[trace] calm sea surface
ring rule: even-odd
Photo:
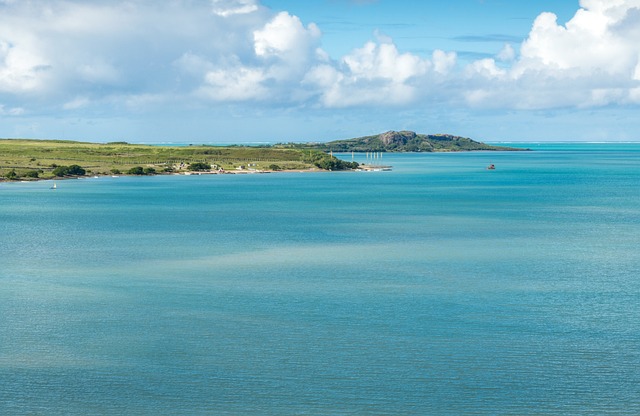
[[[204,415],[365,415],[640,414],[640,144],[530,144],[531,152],[384,155],[383,163],[393,165],[392,172],[285,173],[258,175],[124,177],[58,181],[58,190],[50,190],[51,182],[0,184],[0,415],[187,414]],[[491,162],[497,170],[484,169]]]

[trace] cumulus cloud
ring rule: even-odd
[[[375,104],[392,105],[405,104],[415,99],[419,93],[415,82],[429,71],[432,66],[430,61],[409,53],[400,53],[395,45],[384,38],[382,43],[368,42],[361,48],[354,49],[348,56],[344,56],[338,65],[324,64],[314,67],[305,78],[305,83],[314,86],[319,93],[323,105],[330,107],[346,107],[356,105],[370,105]]]
[[[269,100],[273,103],[293,103],[304,99],[309,95],[298,85],[311,66],[328,59],[326,53],[319,48],[320,29],[312,23],[305,27],[299,18],[286,12],[281,12],[267,19],[260,27],[247,27],[247,40],[251,53],[232,54],[221,56],[216,60],[188,53],[184,55],[174,63],[182,71],[201,78],[201,83],[194,94],[201,99],[209,99],[216,102],[261,101]]]
[[[254,49],[257,56],[264,57],[268,57],[273,56],[282,58],[286,58],[289,54],[293,54],[295,58],[303,57],[316,45],[321,34],[319,28],[312,22],[306,29],[300,20],[297,16],[293,16],[286,12],[279,13],[261,29],[253,32],[254,44]]]
[[[451,70],[455,67],[457,59],[457,54],[454,52],[447,52],[440,50],[435,50],[432,55],[434,71],[439,74],[444,75],[449,74]]]
[[[510,44],[505,44],[502,50],[498,53],[497,57],[499,61],[505,62],[509,62],[513,61],[516,57],[516,52],[512,45]]]
[[[42,56],[34,46],[35,40],[30,36],[26,36],[17,43],[15,43],[0,34],[0,91],[18,94],[37,90],[43,88],[46,84],[48,73],[51,68],[49,61],[45,56]]]
[[[97,3],[91,6],[80,3],[66,2],[34,2],[11,3],[0,5],[0,91],[18,95],[28,93],[43,95],[56,95],[63,91],[70,91],[82,86],[84,82],[91,84],[116,84],[121,77],[118,63],[109,62],[127,59],[122,47],[122,40],[134,34],[131,28],[137,27],[127,5],[110,6]],[[123,67],[124,73],[132,69]],[[130,72],[122,75],[130,77]]]
[[[75,112],[100,103],[138,109],[170,102],[198,100],[205,105],[229,102],[252,102],[285,105],[305,105],[328,108],[371,105],[398,106],[435,101],[441,104],[525,109],[640,104],[640,0],[582,0],[578,12],[565,24],[559,24],[555,14],[542,12],[532,24],[531,31],[521,44],[507,44],[492,57],[461,65],[456,52],[439,50],[423,55],[401,51],[391,38],[375,30],[372,41],[356,45],[344,56],[331,56],[322,49],[322,28],[313,22],[306,22],[286,11],[274,12],[262,6],[258,0],[177,0],[162,3],[149,0],[128,1],[33,0],[26,2],[0,0],[0,99],[4,104],[2,115],[18,114],[35,102]]]
[[[313,64],[326,59],[326,54],[319,48],[321,33],[319,29],[313,22],[305,27],[297,16],[293,16],[286,12],[280,12],[262,27],[253,32],[253,47],[255,54],[268,77],[280,88],[291,88],[295,89],[300,80]]]
[[[521,45],[520,52],[513,65],[505,70],[498,68],[492,60],[484,60],[472,63],[467,70],[467,76],[477,84],[477,77],[483,77],[491,82],[479,86],[467,93],[474,105],[500,106],[510,108],[547,108],[573,106],[580,107],[638,103],[636,90],[639,86],[640,30],[640,0],[581,0],[581,7],[572,19],[564,25],[558,24],[556,15],[552,13],[541,13],[536,19],[528,36]],[[499,56],[510,56],[501,52]]]
[[[391,43],[385,43],[377,44],[373,42],[369,42],[362,48],[354,50],[351,54],[342,59],[354,79],[383,79],[393,83],[400,84],[412,77],[423,75],[427,70],[429,66],[428,62],[410,53],[400,53],[395,45]]]

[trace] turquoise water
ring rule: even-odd
[[[21,415],[150,414],[274,415],[561,414],[639,414],[640,402],[640,144],[531,144],[532,152],[384,155],[384,163],[395,166],[392,172],[285,173],[258,175],[125,177],[60,181],[54,192],[50,182],[0,184],[0,414]],[[491,162],[497,170],[484,169]]]

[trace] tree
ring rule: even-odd
[[[86,171],[81,166],[74,164],[75,165],[70,165],[68,168],[68,175],[72,175],[81,176],[85,175]]]
[[[157,170],[151,167],[148,167],[143,169],[143,173],[146,175],[155,175]]]
[[[14,180],[19,178],[18,174],[14,171],[16,170],[12,170],[5,175],[5,176],[7,179]]]
[[[52,172],[55,176],[59,177],[70,176],[81,176],[85,175],[86,171],[81,166],[77,165],[72,165],[70,166],[57,166]]]
[[[188,166],[188,170],[193,171],[207,171],[211,170],[211,165],[207,163],[199,162],[194,162],[196,163],[192,163]]]
[[[52,172],[54,176],[61,177],[65,176],[67,173],[67,166],[57,166]]]
[[[144,170],[141,166],[137,166],[130,169],[129,169],[127,173],[131,175],[145,175]]]
[[[348,162],[332,157],[328,156],[323,159],[319,161],[315,162],[315,165],[320,168],[326,170],[342,170],[355,169],[360,165],[356,162]]]

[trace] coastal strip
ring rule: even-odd
[[[0,180],[35,180],[92,176],[179,174],[228,174],[261,173],[285,171],[312,171],[345,170],[357,168],[358,164],[354,162],[346,162],[320,150],[312,149],[286,149],[269,146],[210,146],[206,145],[188,146],[160,146],[131,144],[124,142],[96,143],[50,140],[10,139],[0,139]]]

